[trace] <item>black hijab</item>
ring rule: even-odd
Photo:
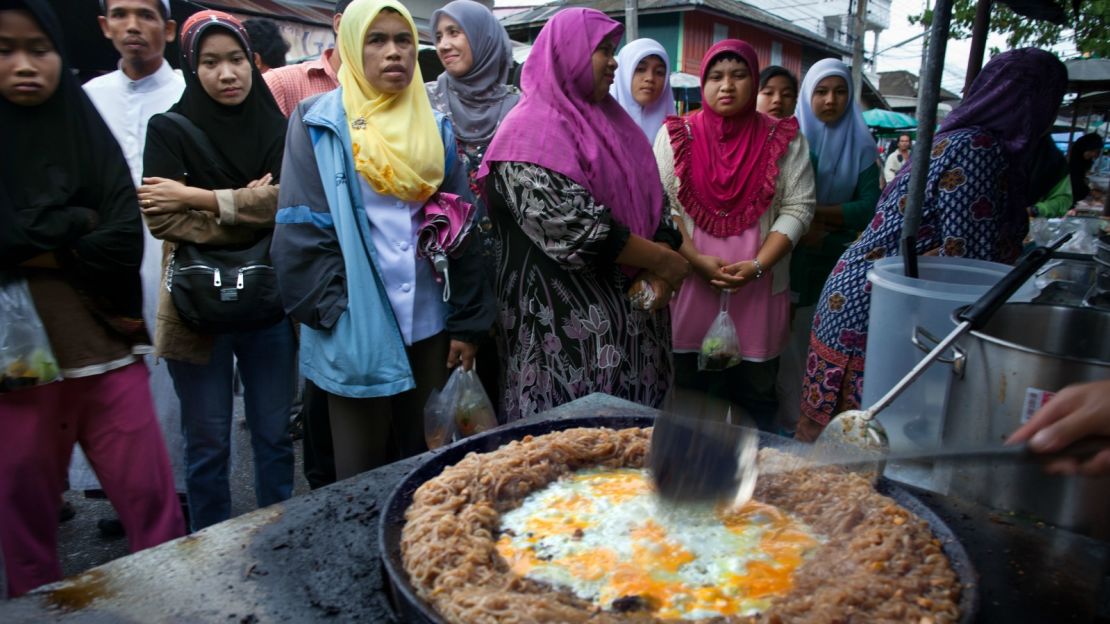
[[[1103,145],[1103,138],[1097,134],[1091,133],[1081,137],[1072,144],[1068,160],[1073,194],[1073,200],[1077,202],[1086,198],[1090,190],[1086,180],[1086,174],[1090,169],[1093,161],[1086,159],[1083,153],[1094,150],[1101,152]]]
[[[1068,173],[1068,165],[1063,153],[1056,145],[1051,136],[1046,134],[1041,137],[1035,147],[1030,166],[1029,185],[1029,203],[1035,203],[1044,199],[1048,194]]]
[[[0,233],[0,270],[15,269],[23,262],[44,253],[53,252],[66,277],[97,316],[136,343],[147,338],[141,317],[141,291],[139,271],[143,250],[142,229],[138,204],[126,161],[114,137],[74,77],[67,62],[60,24],[46,0],[0,0],[0,11],[21,10],[29,12],[62,58],[58,88],[44,103],[34,106],[17,105],[0,96]]]
[[[186,87],[181,98],[170,110],[186,117],[206,135],[223,160],[216,172],[195,164],[205,161],[199,147],[191,140],[173,141],[167,144],[149,143],[144,155],[144,175],[180,179],[189,176],[188,185],[211,189],[243,187],[268,173],[277,181],[280,175],[287,119],[283,116],[260,73],[251,60],[253,56],[249,38],[241,23],[231,15],[218,11],[202,11],[190,17],[181,29],[181,46]],[[243,102],[234,106],[223,105],[212,99],[204,89],[197,74],[200,47],[206,37],[216,31],[232,35],[241,45],[251,66],[252,80],[250,91]],[[152,128],[165,126],[165,119],[152,122]]]

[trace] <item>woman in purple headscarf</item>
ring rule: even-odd
[[[947,117],[933,143],[917,244],[917,252],[1012,263],[1018,258],[1028,226],[1026,207],[1038,199],[1029,183],[1033,148],[1055,119],[1067,83],[1066,67],[1052,54],[1032,47],[1009,51],[992,58],[970,87],[961,106]],[[877,259],[898,254],[910,175],[907,167],[894,178],[882,194],[874,218],[856,242],[841,257],[819,297],[804,374],[798,439],[814,440],[835,413],[860,406],[869,315],[870,285],[865,275]]]
[[[669,299],[689,270],[688,264],[675,250],[682,242],[664,212],[664,198],[651,148],[645,135],[608,92],[617,66],[613,54],[623,26],[596,10],[575,8],[561,11],[547,23],[536,40],[522,75],[523,98],[502,123],[486,154],[479,176],[486,186],[487,205],[500,246],[497,292],[499,303],[499,339],[503,368],[503,412],[509,420],[525,417],[593,392],[604,392],[650,406],[659,406],[671,381]],[[632,285],[649,285],[653,296],[632,302],[626,293]]]

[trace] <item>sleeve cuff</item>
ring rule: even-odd
[[[673,250],[677,251],[681,246],[683,241],[681,233],[672,224],[664,222],[658,228],[653,239],[656,242],[660,242],[668,245]],[[668,219],[671,218],[668,214]]]
[[[235,225],[237,222],[237,209],[235,200],[233,190],[229,189],[214,190],[218,207],[218,222],[222,225]]]
[[[792,244],[796,244],[804,234],[807,228],[801,220],[791,215],[781,214],[772,225],[771,231],[780,233],[788,238]]]
[[[602,265],[615,263],[616,259],[626,246],[631,235],[630,229],[625,225],[610,218],[608,224],[610,228],[610,232],[597,256],[597,262]]]

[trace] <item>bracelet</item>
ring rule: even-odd
[[[762,277],[764,273],[763,267],[758,258],[753,258],[752,262],[756,270],[755,276],[757,280]]]

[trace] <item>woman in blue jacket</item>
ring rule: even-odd
[[[432,111],[416,61],[418,35],[409,11],[395,0],[366,0],[353,3],[344,14],[337,41],[341,57],[340,88],[302,103],[290,119],[272,255],[287,312],[302,324],[300,353],[302,373],[328,394],[338,479],[343,478],[425,450],[422,408],[432,388],[442,386],[451,366],[472,367],[478,338],[489,329],[495,312],[488,281],[482,277],[478,245],[471,245],[450,265],[451,298],[445,305],[430,262],[416,257],[416,235],[426,201],[438,190],[469,197],[466,175],[455,154],[453,133],[447,120]]]

